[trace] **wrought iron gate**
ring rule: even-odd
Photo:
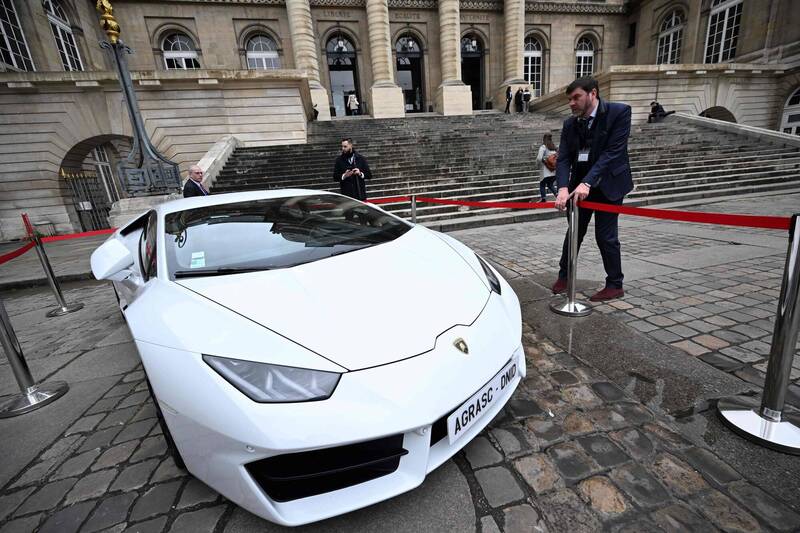
[[[62,169],[61,175],[68,184],[72,193],[73,201],[83,231],[88,231],[109,228],[108,216],[111,206],[106,189],[101,180],[95,172],[84,171],[78,172],[67,172]]]

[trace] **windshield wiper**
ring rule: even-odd
[[[223,267],[225,268],[194,270],[179,270],[174,272],[175,279],[182,278],[212,276],[236,274],[271,270],[273,267],[262,267],[254,268],[252,267],[244,268]]]

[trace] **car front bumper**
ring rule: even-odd
[[[421,485],[427,474],[442,464],[470,441],[500,412],[525,374],[525,356],[521,345],[519,317],[510,317],[500,297],[492,296],[482,314],[470,326],[456,326],[440,335],[433,351],[393,363],[343,374],[334,394],[325,401],[285,404],[258,404],[248,399],[207,366],[198,355],[139,342],[139,349],[173,438],[190,472],[232,501],[258,516],[283,525],[300,525],[338,515],[382,501]],[[350,486],[299,498],[276,497],[254,466],[274,457],[314,458],[306,453],[394,438],[398,438],[403,450],[397,461],[378,464],[386,473]],[[518,363],[516,375],[458,440],[450,444],[443,421],[511,361]],[[469,354],[464,354],[453,346],[459,337],[469,344]],[[288,458],[280,469],[290,469]]]

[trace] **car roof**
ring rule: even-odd
[[[162,203],[154,208],[162,218],[166,214],[200,207],[265,199],[298,196],[305,196],[323,194],[340,195],[337,193],[326,191],[303,189],[275,189],[269,190],[242,192],[218,194],[178,199]]]

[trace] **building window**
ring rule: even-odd
[[[713,0],[709,21],[706,44],[705,63],[719,63],[735,58],[742,10],[742,0]]]
[[[594,71],[594,45],[590,39],[586,37],[582,37],[578,42],[576,49],[576,79],[579,78],[592,75]]]
[[[193,41],[187,36],[181,33],[174,33],[169,35],[164,39],[162,47],[164,58],[166,69],[201,69],[197,52]]]
[[[798,87],[789,98],[784,108],[781,124],[781,131],[785,133],[800,135],[800,87]]]
[[[525,79],[531,87],[532,98],[536,98],[542,95],[542,73],[543,69],[542,50],[542,46],[539,40],[531,36],[525,39],[524,46],[523,60],[524,76]]]
[[[26,71],[35,71],[29,49],[13,4],[11,0],[3,0],[0,4],[0,60],[9,68]]]
[[[657,64],[676,64],[680,63],[682,38],[684,22],[682,14],[679,10],[673,10],[664,20],[661,25],[658,42],[657,60]]]
[[[263,70],[279,69],[281,68],[277,45],[275,41],[266,35],[260,34],[248,39],[246,47],[246,53],[248,69]]]
[[[628,43],[628,48],[633,48],[636,44],[636,35],[637,25],[634,21],[634,23],[629,24]]]
[[[59,1],[60,0],[43,0],[43,5],[54,36],[61,59],[63,67],[66,71],[82,71],[84,70],[71,26],[67,16]]]

